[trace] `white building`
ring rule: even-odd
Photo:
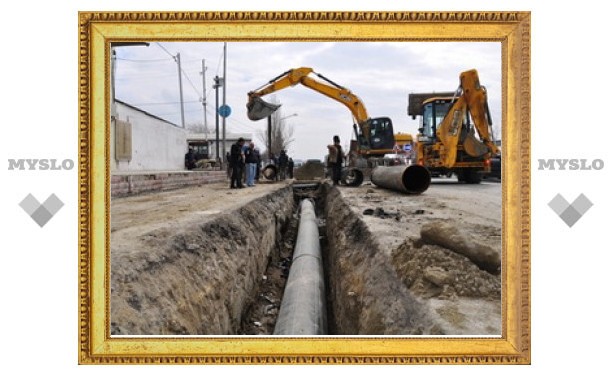
[[[215,138],[215,133],[201,134],[190,133],[185,129],[175,124],[119,100],[115,100],[112,112],[110,136],[110,147],[111,157],[110,162],[111,172],[116,173],[163,171],[185,171],[184,160],[189,146],[195,147],[196,153],[207,154],[209,159],[215,159],[217,144]],[[226,133],[225,151],[229,152],[232,144],[236,143],[239,138],[243,138],[248,144],[252,139],[252,134],[246,133]],[[225,161],[222,156],[223,146],[222,135],[220,135],[219,146],[221,160]]]
[[[121,101],[116,99],[112,113],[110,136],[111,163],[111,172],[160,171],[184,170],[184,156],[187,151],[187,131],[179,126]]]

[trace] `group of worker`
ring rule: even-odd
[[[230,151],[226,155],[226,159],[228,163],[228,177],[230,177],[230,189],[249,187],[255,186],[255,182],[259,181],[262,160],[259,150],[252,141],[247,144],[243,138],[239,138],[231,147]],[[341,175],[343,163],[345,159],[345,155],[341,146],[339,136],[335,135],[333,138],[333,144],[327,146],[329,152],[328,157],[327,166],[331,169],[333,185],[339,185],[341,180]],[[277,168],[276,180],[293,179],[293,174],[294,164],[293,159],[288,156],[285,150],[282,150],[278,156],[271,154],[270,159]],[[185,164],[187,169],[191,169],[195,168],[195,158],[192,147],[185,156]],[[243,184],[243,177],[244,176],[245,184]]]
[[[253,142],[247,143],[244,138],[240,138],[232,146],[226,157],[229,164],[228,169],[228,175],[230,178],[230,189],[236,189],[255,186],[259,179],[262,161],[259,150]],[[282,150],[278,157],[271,155],[271,160],[278,170],[276,178],[282,180],[289,178],[293,178],[293,160],[287,155],[285,150]],[[243,185],[243,178],[245,182]]]
[[[270,155],[270,159],[272,163],[277,169],[277,173],[275,176],[275,180],[284,180],[288,178],[291,179],[293,178],[293,174],[294,164],[293,159],[288,156],[285,150],[281,150],[280,154],[277,157],[273,154]]]
[[[253,142],[246,144],[244,138],[239,138],[237,142],[232,145],[230,151],[226,154],[226,159],[229,164],[228,169],[228,175],[230,178],[230,189],[236,189],[255,186],[255,182],[259,180],[259,174],[261,163],[261,159],[259,149],[256,148]],[[245,182],[243,185],[243,179],[244,178]]]

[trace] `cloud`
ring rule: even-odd
[[[251,133],[256,137],[258,131],[266,128],[266,122],[251,122],[246,116],[247,93],[265,84],[273,78],[292,68],[307,66],[350,90],[361,98],[371,117],[388,116],[393,120],[396,131],[416,133],[417,124],[407,114],[407,97],[410,92],[453,91],[458,87],[460,72],[474,67],[479,71],[481,82],[488,90],[494,124],[501,125],[501,43],[495,42],[275,42],[233,42],[227,44],[227,104],[232,107],[232,115],[227,118],[227,129],[231,132]],[[142,106],[145,110],[180,125],[178,70],[174,56],[180,52],[183,75],[183,92],[186,124],[203,123],[202,96],[202,59],[206,62],[206,90],[209,130],[214,130],[215,93],[212,88],[214,76],[223,76],[223,42],[188,42],[172,43],[151,43],[149,47],[117,47],[116,92],[118,98],[131,104],[154,104]],[[275,93],[282,106],[283,114],[299,114],[289,120],[295,130],[295,140],[288,152],[298,158],[321,158],[325,153],[325,146],[336,133],[348,144],[353,132],[351,112],[343,105],[305,87],[299,85]]]

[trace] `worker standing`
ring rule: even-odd
[[[288,175],[290,179],[294,179],[293,178],[294,162],[292,158],[290,157],[288,161],[287,172],[288,170]]]
[[[335,135],[333,138],[333,144],[328,146],[329,155],[328,156],[328,166],[331,166],[332,172],[332,177],[333,185],[339,185],[341,179],[342,163],[343,165],[344,156],[340,142],[339,136]]]
[[[288,155],[287,155],[285,150],[281,150],[278,160],[280,177],[281,180],[285,180],[286,178],[288,162]]]
[[[196,168],[196,160],[194,151],[192,147],[188,147],[188,151],[185,155],[185,168],[189,170]]]
[[[256,172],[257,159],[255,155],[255,146],[252,141],[248,146],[248,147],[245,151],[246,175],[246,184],[249,188],[255,185],[254,181]]]
[[[253,151],[253,155],[255,159],[256,163],[255,174],[255,179],[254,177],[255,182],[259,182],[260,177],[261,165],[262,162],[261,155],[259,150],[256,146]]]
[[[242,148],[245,142],[243,138],[239,138],[237,142],[231,146],[230,155],[231,181],[230,188],[243,188],[242,180],[244,163],[244,155],[242,151]]]

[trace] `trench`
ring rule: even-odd
[[[351,211],[338,189],[322,183],[289,186],[255,200],[239,209],[202,224],[195,224],[176,234],[166,236],[162,243],[158,234],[143,244],[142,249],[123,255],[111,251],[111,335],[273,335],[282,304],[285,287],[290,271],[299,222],[298,207],[301,200],[310,199],[314,202],[319,236],[325,288],[326,335],[375,335],[434,334],[438,332],[426,308],[412,296],[397,275],[390,261],[362,219]]]
[[[318,229],[323,269],[324,284],[325,290],[326,334],[334,334],[335,330],[333,322],[333,307],[329,302],[329,283],[326,259],[328,254],[327,247],[327,232],[324,214],[327,186],[318,183],[298,184],[292,186],[293,194],[293,205],[292,216],[283,229],[281,237],[275,248],[270,255],[265,273],[255,290],[255,294],[249,299],[245,313],[242,318],[239,334],[246,335],[273,335],[276,327],[292,263],[293,254],[295,250],[300,218],[300,205],[303,200],[311,200],[314,204]]]
[[[437,334],[441,333],[428,309],[408,291],[378,244],[376,236],[371,234],[363,220],[351,211],[338,189],[325,184],[306,185],[293,185],[293,214],[281,237],[282,242],[278,253],[272,253],[262,280],[256,288],[242,319],[239,335],[278,335],[277,321],[283,302],[284,289],[291,270],[292,255],[294,251],[299,222],[299,208],[302,200],[308,199],[314,202],[317,220],[325,290],[326,335],[398,335]]]

